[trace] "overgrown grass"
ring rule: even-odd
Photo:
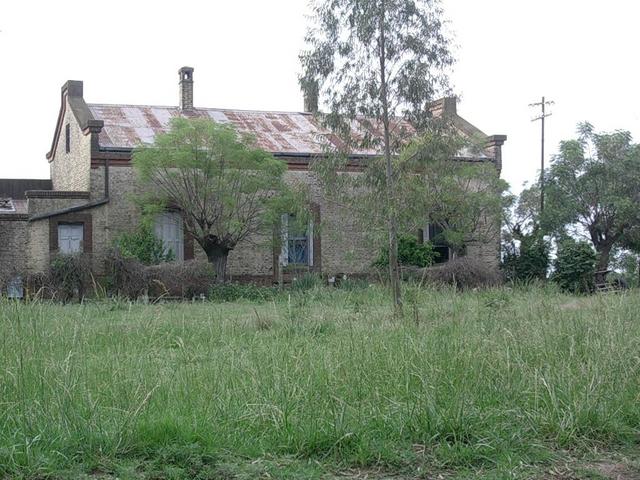
[[[391,320],[386,293],[376,287],[339,291],[316,288],[259,302],[141,305],[121,302],[69,305],[0,303],[0,478],[76,478],[80,473],[123,478],[253,478],[269,473],[276,478],[319,478],[349,468],[381,469],[398,472],[448,471],[471,478],[512,478],[527,475],[531,466],[551,460],[562,451],[582,452],[594,447],[611,450],[637,444],[640,430],[640,298],[639,293],[574,299],[551,290],[468,292],[411,290],[404,322]]]

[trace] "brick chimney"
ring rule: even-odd
[[[457,114],[457,97],[447,97],[435,101],[431,103],[428,107],[430,110],[432,115],[437,118],[442,117],[451,117]]]
[[[183,67],[179,69],[179,79],[180,101],[179,105],[181,110],[193,110],[193,67]]]
[[[304,96],[304,112],[314,114],[318,113],[319,105],[319,87],[317,81],[311,79],[303,90]]]

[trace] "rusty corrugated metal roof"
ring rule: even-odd
[[[179,116],[209,118],[217,122],[232,124],[239,132],[253,135],[256,139],[258,147],[273,153],[296,154],[322,154],[328,146],[338,147],[338,139],[328,131],[322,127],[312,114],[296,112],[255,111],[201,108],[183,112],[179,107],[126,105],[90,104],[88,106],[95,119],[101,120],[105,123],[98,139],[102,148],[133,148],[142,144],[152,143],[156,134],[167,131],[171,119]],[[355,133],[362,136],[368,131],[375,137],[380,132],[363,121],[353,121],[352,126]],[[354,155],[374,155],[380,153],[374,147],[350,152]]]
[[[342,145],[340,139],[321,125],[317,118],[308,113],[294,112],[260,111],[202,108],[184,111],[178,107],[163,106],[88,104],[88,107],[95,119],[102,120],[105,124],[99,136],[100,146],[105,148],[130,149],[140,145],[153,143],[156,134],[168,131],[170,119],[178,116],[208,118],[221,123],[230,123],[241,133],[251,134],[256,138],[257,146],[272,153],[299,155],[304,154],[316,155],[324,153],[327,148],[341,149]],[[353,156],[380,155],[381,148],[375,148],[376,138],[380,143],[383,129],[365,118],[351,121],[350,126],[355,137],[373,139],[371,148],[360,148],[350,152]],[[400,121],[394,128],[403,129],[409,137],[414,130],[408,122]],[[460,157],[467,158],[472,155],[474,159],[483,160],[490,157],[482,153],[473,155],[464,150],[458,153]],[[465,129],[458,127],[461,133],[471,135]],[[465,125],[469,123],[456,116]]]

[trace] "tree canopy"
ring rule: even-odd
[[[329,107],[325,122],[340,139],[343,146],[338,153],[344,154],[364,149],[373,149],[381,153],[384,169],[382,178],[369,177],[376,184],[379,203],[385,203],[386,224],[389,252],[389,267],[395,310],[400,314],[402,305],[399,278],[398,251],[398,202],[397,175],[394,169],[393,156],[399,154],[409,138],[424,125],[430,116],[429,105],[437,93],[447,89],[447,70],[453,62],[443,20],[443,13],[436,0],[316,0],[312,5],[313,17],[306,38],[308,48],[300,56],[303,68],[300,82],[307,95],[319,94]],[[357,117],[363,128],[355,132],[353,126]]]
[[[609,268],[610,256],[613,248],[622,244],[640,224],[640,145],[633,143],[631,134],[625,130],[611,133],[597,133],[592,125],[584,123],[579,125],[577,139],[561,142],[559,154],[555,156],[551,166],[545,174],[547,185],[546,191],[547,207],[541,219],[543,228],[550,232],[564,232],[588,238],[598,254],[597,272],[601,272],[598,280],[603,282],[605,271]]]
[[[240,134],[230,126],[203,119],[174,118],[168,132],[157,135],[153,144],[140,147],[133,153],[133,162],[143,184],[149,188],[150,194],[145,198],[151,212],[159,206],[175,208],[182,213],[185,229],[203,249],[209,260],[214,264],[219,281],[224,281],[228,254],[240,242],[262,232],[269,232],[278,217],[279,207],[292,192],[283,181],[287,164],[255,146],[253,137]]]

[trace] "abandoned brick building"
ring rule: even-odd
[[[317,99],[305,99],[305,112],[244,111],[193,107],[193,68],[184,67],[179,70],[179,105],[175,107],[86,103],[83,94],[83,82],[70,80],[62,86],[60,109],[50,150],[46,157],[50,166],[50,180],[0,180],[0,272],[19,281],[21,275],[45,270],[54,254],[82,252],[91,254],[94,270],[100,275],[105,254],[117,236],[136,227],[140,219],[140,210],[132,199],[138,188],[135,173],[131,163],[132,149],[142,143],[152,143],[156,134],[167,129],[171,117],[180,116],[209,118],[217,122],[229,122],[240,131],[253,134],[259,146],[288,164],[287,179],[305,181],[310,187],[314,222],[322,223],[322,228],[292,235],[285,244],[296,242],[284,259],[324,275],[361,274],[369,271],[377,253],[367,246],[348,212],[324,200],[322,193],[308,167],[311,159],[323,153],[322,140],[328,138],[314,113],[317,108]],[[276,252],[272,242],[240,244],[229,256],[228,272],[230,279],[271,283],[276,280],[282,252]],[[179,213],[168,212],[157,217],[155,232],[179,261],[205,257],[199,246],[184,234]],[[501,135],[487,136],[457,115],[455,99],[448,98],[434,102],[432,108],[436,114],[450,115],[464,133],[486,137],[486,150],[478,160],[492,162],[501,170],[501,147],[507,137]],[[490,269],[498,265],[499,241],[470,245],[467,254],[483,257]],[[353,152],[353,156],[362,159],[377,152]]]

